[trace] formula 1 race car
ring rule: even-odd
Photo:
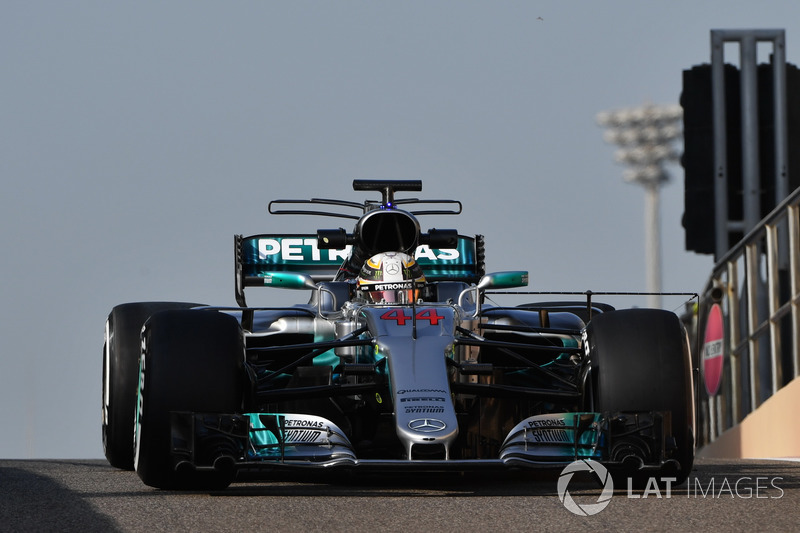
[[[395,192],[421,190],[421,181],[354,180],[354,191],[380,192],[382,199],[357,202],[324,199],[271,201],[270,214],[311,214],[354,219],[355,229],[318,230],[317,234],[235,236],[235,293],[239,307],[214,307],[194,303],[148,302],[119,305],[111,311],[106,324],[103,363],[103,440],[106,458],[115,468],[134,469],[148,486],[171,489],[220,489],[239,479],[295,472],[453,472],[561,467],[579,459],[596,460],[614,474],[685,481],[694,459],[694,401],[690,351],[686,331],[676,314],[658,309],[618,309],[593,301],[589,291],[575,301],[542,302],[505,307],[487,304],[487,291],[525,287],[529,276],[523,271],[484,273],[484,237],[460,235],[456,230],[420,230],[418,216],[461,213],[462,203],[452,200],[396,199]],[[244,290],[257,286],[310,290],[308,302],[283,308],[247,307]]]

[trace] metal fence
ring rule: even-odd
[[[709,443],[727,429],[736,425],[772,395],[800,373],[800,200],[800,188],[790,195],[717,262],[691,321],[697,340],[697,363],[700,373],[698,388],[699,431],[698,445]],[[713,318],[709,319],[715,303],[721,311],[721,333],[717,335]]]

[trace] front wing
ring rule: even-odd
[[[610,469],[649,470],[679,465],[668,457],[675,444],[670,438],[670,414],[661,412],[633,413],[568,413],[531,416],[515,426],[505,439],[498,457],[491,459],[360,459],[342,430],[330,421],[316,415],[277,413],[211,414],[172,412],[172,455],[174,468],[199,470],[230,469],[267,474],[286,470],[353,469],[371,471],[428,472],[495,470],[558,467],[584,458],[601,462]]]

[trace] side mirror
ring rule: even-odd
[[[472,291],[476,292],[474,298],[476,305],[475,312],[473,317],[477,317],[480,312],[480,292],[486,289],[492,288],[497,289],[524,287],[528,285],[528,271],[505,271],[487,274],[482,277],[476,286],[463,290],[459,296],[459,306],[463,307],[465,297]]]
[[[268,272],[264,277],[264,285],[289,289],[310,289],[315,290],[319,287],[310,275],[302,273],[282,272]]]
[[[487,274],[482,277],[476,287],[480,290],[491,288],[498,289],[524,287],[528,286],[528,271],[505,271]]]

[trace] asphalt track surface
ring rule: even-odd
[[[144,486],[135,473],[113,469],[103,460],[0,460],[0,531],[145,531],[346,531],[350,532],[403,531],[671,531],[796,531],[800,529],[800,461],[699,461],[686,484],[669,490],[652,487],[646,492],[617,486],[606,507],[592,516],[579,516],[567,510],[559,497],[557,488],[560,471],[540,472],[532,476],[498,476],[476,475],[443,477],[421,476],[402,478],[358,478],[340,482],[318,482],[289,480],[237,483],[219,492],[166,492]],[[565,487],[578,507],[596,504],[602,493],[600,484],[574,476]]]

